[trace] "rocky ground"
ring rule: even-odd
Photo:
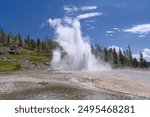
[[[68,72],[64,71],[32,70],[28,70],[16,72],[8,73],[7,74],[3,73],[0,74],[0,99],[15,99],[13,100],[19,99],[23,100],[24,99],[30,100],[31,99],[35,100],[40,99],[40,100],[47,99],[55,99],[61,100],[59,99],[66,100],[70,99],[77,100],[79,99],[84,100],[91,100],[95,99],[102,100],[100,99],[109,100],[118,100],[123,99],[127,100],[134,99],[150,99],[150,71],[148,70],[135,70],[129,69],[131,70],[116,70],[96,72],[66,71]]]

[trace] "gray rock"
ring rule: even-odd
[[[3,47],[1,48],[0,49],[0,54],[4,54],[9,53],[10,49],[9,47]]]
[[[49,66],[51,64],[48,62],[44,62],[44,66],[45,65]]]
[[[16,47],[11,47],[9,53],[12,54],[19,54],[19,53]]]

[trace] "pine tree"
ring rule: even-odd
[[[126,61],[124,55],[122,53],[121,49],[119,49],[119,60],[122,66],[124,66]]]
[[[8,45],[12,47],[13,45],[14,47],[14,34],[11,32],[9,32],[8,36],[8,40],[7,41]]]
[[[41,48],[41,42],[39,38],[38,37],[36,47],[38,52],[40,52]]]
[[[133,66],[133,59],[131,49],[129,44],[128,47],[128,53],[127,57],[128,63],[129,66]]]
[[[24,46],[22,37],[20,33],[17,35],[19,44],[18,45],[19,47],[23,47]]]
[[[143,62],[144,68],[148,68],[148,64],[146,60],[145,61],[145,58]]]
[[[26,37],[25,42],[26,49],[30,49],[30,42],[31,38],[30,40],[30,35],[27,35],[27,39]]]
[[[95,47],[95,54],[96,58],[100,58],[101,56],[102,49],[99,44],[96,44]]]
[[[109,63],[113,64],[114,63],[114,59],[113,61],[114,58],[113,55],[113,51],[111,47],[108,51],[108,59]]]
[[[33,38],[32,40],[31,38],[30,43],[30,47],[29,45],[30,48],[28,49],[34,50],[36,48],[36,44]]]
[[[144,60],[142,52],[140,52],[140,67],[143,68],[144,68]]]
[[[13,39],[13,46],[18,47],[19,46],[19,42],[18,37],[16,34]]]
[[[117,65],[118,63],[118,55],[114,47],[113,51],[114,63],[115,64]]]
[[[42,48],[41,46],[42,50],[42,52],[45,52],[46,50],[45,43],[43,41],[41,44]]]
[[[7,37],[5,33],[1,27],[0,29],[0,43],[4,46],[8,45],[7,44]]]
[[[133,65],[134,67],[138,67],[138,61],[135,57],[133,60]]]
[[[128,56],[131,61],[133,59],[132,55],[132,51],[131,50],[130,45],[128,45]]]
[[[106,47],[104,49],[104,61],[106,61],[107,63],[108,59],[108,51]]]
[[[147,68],[148,66],[147,62],[144,58],[142,52],[140,52],[140,67],[143,68]]]

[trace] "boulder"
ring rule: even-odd
[[[14,47],[10,47],[10,49],[9,53],[12,54],[19,54],[19,53],[16,47],[12,46]]]

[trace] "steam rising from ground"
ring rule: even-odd
[[[52,69],[71,70],[81,70],[96,71],[105,70],[109,68],[109,66],[99,60],[97,60],[91,51],[91,46],[88,41],[88,38],[82,36],[80,21],[82,18],[77,17],[75,18],[66,17],[63,19],[49,19],[48,21],[51,27],[54,28],[56,37],[56,41],[58,42],[61,47],[58,48],[53,51],[53,58],[51,63],[51,67]],[[99,14],[88,15],[90,17],[94,17],[96,15],[96,16]]]

